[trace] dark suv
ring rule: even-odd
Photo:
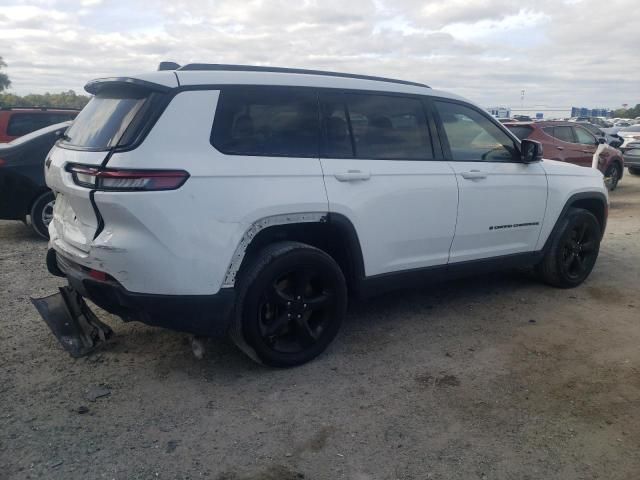
[[[52,108],[18,107],[2,107],[0,110],[0,143],[8,142],[27,134],[51,125],[74,119],[80,111],[76,109]]]
[[[592,167],[593,157],[600,142],[595,136],[582,126],[574,122],[565,122],[543,121],[544,122],[516,123],[505,123],[504,125],[512,131],[521,140],[526,138],[540,142],[543,146],[544,158],[566,162],[586,167]],[[617,149],[605,144],[604,150],[599,155],[598,169],[604,174],[609,189],[614,190],[623,175],[624,167],[623,154]]]

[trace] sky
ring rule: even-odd
[[[171,0],[42,0],[22,1],[0,0],[0,55],[9,66],[4,70],[13,82],[10,92],[19,94],[53,92],[72,89],[82,93],[85,82],[98,77],[128,75],[155,70],[160,61],[248,64],[320,69],[402,78],[457,93],[485,106],[529,107],[533,110],[572,106],[619,108],[623,104],[640,104],[640,29],[638,25],[639,0],[313,0]]]

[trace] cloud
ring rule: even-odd
[[[605,106],[616,107],[623,103],[640,103],[640,57],[637,53],[640,30],[620,12],[635,12],[636,0],[610,0],[604,9],[600,0],[520,0],[350,0],[302,0],[298,2],[279,0],[175,0],[169,3],[159,0],[114,0],[104,3],[98,0],[50,0],[9,2],[0,13],[0,55],[5,59],[15,92],[22,93],[73,89],[80,90],[86,81],[99,76],[125,75],[155,69],[160,61],[234,63],[316,68],[396,77],[425,83],[464,95],[483,105],[520,105],[520,90],[526,89],[527,104]]]

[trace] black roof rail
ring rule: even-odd
[[[428,85],[421,83],[389,78],[374,76],[345,73],[307,69],[259,66],[243,65],[221,64],[214,64],[194,63],[185,65],[179,68],[178,71],[232,71],[255,72],[284,73],[316,75],[377,81],[430,88]]]
[[[17,109],[24,110],[32,110],[45,111],[49,110],[80,111],[80,108],[72,107],[59,107],[51,106],[47,107],[41,106],[21,106],[15,105],[17,106],[0,106],[0,110],[5,111]]]

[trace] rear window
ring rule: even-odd
[[[263,156],[318,157],[319,117],[317,95],[311,90],[282,87],[239,87],[237,88],[225,88],[221,93],[215,117],[211,140],[212,145],[225,154]]]
[[[521,140],[528,138],[532,131],[532,127],[528,126],[524,126],[508,125],[507,127],[515,136]]]
[[[71,112],[67,113],[61,112],[34,112],[32,113],[14,113],[10,116],[7,128],[7,135],[19,137],[54,124],[60,123],[74,118],[78,112]]]
[[[104,90],[94,96],[77,117],[67,133],[68,140],[64,143],[75,146],[92,149],[106,149],[116,146],[130,124],[143,107],[148,99],[148,92],[136,89]]]

